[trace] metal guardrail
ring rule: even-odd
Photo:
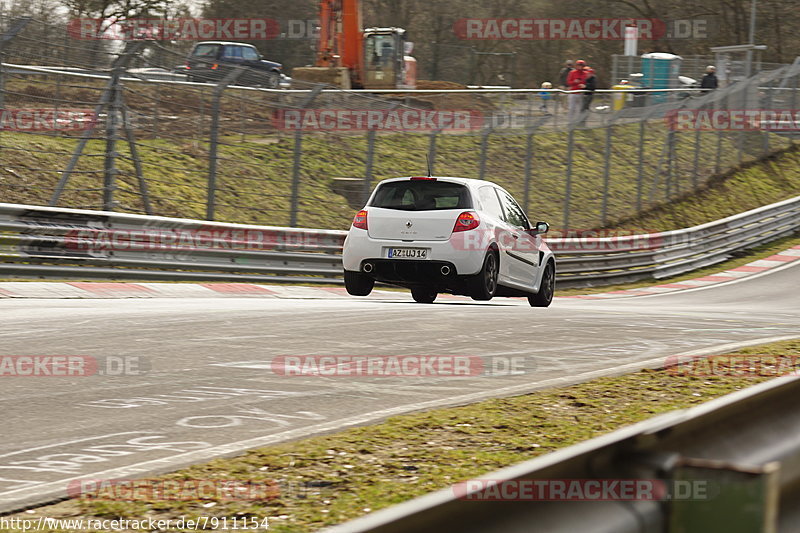
[[[583,94],[583,91],[572,91],[560,89],[493,87],[473,87],[454,89],[441,88],[437,89],[359,89],[360,94],[400,94],[405,95],[448,94],[481,94],[485,93],[508,94],[524,94],[539,95],[543,93],[566,94],[577,92]],[[110,70],[40,65],[31,65],[7,63],[0,63],[6,73],[20,75],[31,74],[68,74],[74,76],[109,80],[111,76]],[[159,68],[127,70],[127,75],[122,78],[127,81],[154,81],[188,83],[186,74]],[[694,93],[699,95],[708,91],[697,87],[659,88],[655,89],[635,86],[631,86],[623,90],[599,88],[594,90],[595,93],[623,94],[627,95],[633,92],[640,94]],[[314,87],[298,89],[282,89],[286,93],[307,94],[312,92]],[[321,89],[321,93],[344,94],[348,92],[338,88],[331,87]],[[264,92],[273,92],[277,90],[258,87],[236,86]]]
[[[342,283],[341,248],[347,232],[234,224],[96,211],[55,208],[0,203],[0,275],[55,278],[74,278],[273,282]],[[724,261],[734,253],[800,231],[800,200],[800,196],[696,227],[659,233],[612,237],[547,239],[557,255],[559,287],[584,287],[673,276]]]
[[[800,530],[800,441],[797,437],[800,426],[800,379],[779,378],[688,409],[674,411],[594,439],[479,477],[496,485],[472,491],[453,487],[400,504],[324,531],[328,533],[438,533],[444,531],[472,532],[613,533],[792,533]],[[671,498],[630,501],[497,501],[497,486],[530,486],[534,481],[547,482],[556,480],[659,481],[670,487],[694,487],[682,495],[674,491]]]
[[[341,249],[344,238],[343,231],[308,230],[222,223],[115,213],[6,204],[0,204],[0,259],[0,275],[21,276],[172,280],[292,281],[338,283],[341,276]]]

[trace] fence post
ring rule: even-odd
[[[428,157],[428,161],[431,174],[435,174],[435,165],[437,150],[437,141],[439,130],[435,130],[431,132],[429,138]]]
[[[610,166],[611,154],[612,138],[614,126],[611,122],[606,128],[606,132],[604,156],[603,185],[603,191],[601,217],[601,223],[604,228],[607,223],[607,215],[610,177]]]
[[[646,119],[643,118],[640,123],[639,134],[639,154],[637,168],[636,204],[636,213],[641,212],[642,206],[643,178],[645,134]]]
[[[367,148],[364,180],[362,193],[363,197],[363,203],[366,203],[370,193],[372,180],[375,144],[377,128],[369,128],[367,135]]]
[[[488,127],[482,134],[481,141],[480,157],[479,168],[479,179],[485,179],[486,163],[488,148],[488,138],[492,131],[492,127]]]
[[[300,125],[295,131],[294,155],[293,162],[292,181],[290,201],[290,227],[296,227],[298,222],[298,212],[302,150],[302,143],[303,133]],[[319,85],[313,89],[305,100],[301,103],[300,107],[304,109],[311,105],[311,104],[321,92],[325,86]]]
[[[122,121],[123,127],[128,143],[129,149],[134,166],[136,177],[142,198],[143,207],[147,215],[154,215],[150,201],[148,187],[144,176],[140,158],[138,152],[137,142],[126,106],[124,104],[121,109],[122,115]]]
[[[675,149],[675,131],[671,129],[668,129],[664,145],[664,159],[663,159],[665,167],[664,172],[664,200],[668,201],[671,195],[672,181],[672,162]],[[653,189],[650,195],[651,199],[656,192],[656,188],[658,184],[659,175],[661,171],[661,165],[659,162],[659,168],[654,181]]]
[[[209,169],[207,191],[207,199],[206,220],[214,221],[216,202],[216,184],[218,160],[218,147],[221,98],[225,89],[231,84],[235,82],[244,72],[244,67],[236,67],[227,74],[215,87],[212,96],[210,137],[209,156]]]
[[[2,64],[5,60],[5,48],[19,32],[23,30],[28,23],[32,20],[32,17],[20,17],[22,18],[15,19],[8,30],[0,36],[0,110],[4,109],[5,84],[4,75]]]
[[[527,214],[529,212],[530,190],[530,183],[532,167],[534,140],[535,132],[529,132],[526,141],[526,150],[524,170],[524,186],[523,199],[524,209]]]
[[[692,189],[696,190],[698,186],[698,175],[699,157],[701,142],[701,131],[698,127],[695,132],[695,146],[693,163],[692,184]]]
[[[767,88],[767,95],[765,108],[771,110],[773,103],[773,93],[774,81],[770,79],[769,85]],[[770,133],[769,129],[763,130],[763,151],[762,155],[767,155],[770,151]]]
[[[573,155],[574,149],[574,137],[575,127],[571,124],[568,128],[567,157],[566,177],[564,207],[563,216],[563,230],[567,232],[569,228],[571,189],[572,187],[571,179],[572,180]]]
[[[126,43],[125,49],[117,56],[112,65],[112,74],[101,96],[100,101],[94,108],[94,119],[90,128],[85,130],[57,184],[48,205],[52,207],[56,205],[88,142],[97,128],[97,120],[103,110],[107,108],[107,141],[111,138],[108,129],[112,121],[116,123],[116,117],[112,118],[114,107],[120,105],[119,101],[115,102],[119,80],[130,61],[146,44],[142,41]],[[113,173],[109,172],[114,168],[108,168],[109,161],[107,153],[104,168],[104,209],[107,200],[113,203],[113,192],[109,187],[106,191],[107,180]],[[107,198],[107,193],[112,193],[112,198]]]
[[[721,129],[717,129],[717,143],[715,157],[714,175],[720,174],[721,166],[722,144],[723,135],[723,131]]]
[[[118,155],[116,152],[116,144],[118,133],[118,123],[121,106],[121,94],[119,84],[120,83],[121,71],[117,65],[112,72],[111,89],[111,95],[109,99],[109,104],[106,115],[106,133],[105,131],[106,143],[104,161],[103,210],[108,211],[113,211],[115,206],[114,199],[114,192],[116,188],[116,176],[118,172],[116,165],[116,159]]]
[[[5,60],[5,54],[4,49],[11,41],[32,19],[31,17],[22,17],[14,21],[11,26],[0,38],[0,112],[4,109],[5,88],[4,69],[2,64]]]

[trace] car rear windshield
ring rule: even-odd
[[[410,180],[385,183],[379,187],[373,200],[370,205],[374,207],[413,211],[456,209],[467,209],[472,208],[472,202],[468,189],[461,184],[441,181],[423,180]]]
[[[192,56],[197,57],[216,57],[218,50],[220,45],[216,44],[200,44],[192,51]]]

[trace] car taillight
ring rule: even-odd
[[[453,233],[458,232],[471,230],[476,228],[480,225],[480,220],[477,213],[471,211],[467,211],[460,214],[457,219],[453,229]]]
[[[437,181],[437,178],[433,177],[412,177],[411,176],[410,181]]]
[[[211,68],[213,70],[217,69],[218,68],[218,64],[213,64]]]
[[[191,65],[188,61],[184,63],[186,64],[185,65],[186,69],[191,69]]]
[[[366,230],[368,229],[367,216],[367,210],[360,210],[355,216],[352,223],[353,227]]]

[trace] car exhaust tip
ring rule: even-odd
[[[363,266],[363,270],[365,273],[369,273],[373,271],[373,267],[374,268],[372,263],[365,263]]]
[[[440,271],[442,275],[446,276],[450,274],[451,270],[451,269],[449,266],[445,265],[441,267]]]

